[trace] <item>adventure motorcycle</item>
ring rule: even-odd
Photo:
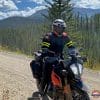
[[[66,60],[62,60],[59,56],[55,56],[55,55],[52,57],[47,57],[43,59],[43,62],[45,62],[45,59],[48,59],[55,63],[53,64],[52,65],[52,69],[53,67],[51,74],[51,81],[48,85],[47,83],[44,90],[44,95],[42,97],[46,94],[50,96],[53,100],[90,100],[88,93],[88,91],[81,78],[83,71],[83,61],[82,57],[78,56],[77,53],[69,53],[70,57]],[[35,52],[35,57],[36,59],[40,57],[41,56],[41,52],[39,51],[40,52]],[[38,83],[37,81],[38,89],[41,88],[42,78],[38,80],[40,81]],[[42,100],[44,100],[43,98]]]

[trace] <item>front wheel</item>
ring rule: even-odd
[[[79,100],[90,100],[90,98],[87,92],[83,92],[82,96],[81,94],[81,99]]]
[[[53,95],[53,100],[73,100],[72,95],[71,93],[63,93],[63,89],[58,88],[54,88]]]
[[[85,92],[85,91],[81,93],[76,93],[78,92],[74,91],[73,98],[73,100],[90,100],[90,98],[87,92]]]

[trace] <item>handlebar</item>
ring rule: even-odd
[[[42,50],[37,51],[39,52],[34,52],[34,55],[41,56],[43,53],[44,56],[43,57],[51,55],[51,57],[53,57],[57,58],[59,62],[63,62],[65,60],[61,59],[60,55],[54,54],[56,53],[52,51],[47,48],[42,48]],[[87,60],[87,58],[85,57],[81,57],[78,53],[77,55],[77,50],[74,49],[70,51],[72,52],[69,53],[69,55],[68,59],[76,60],[79,59],[83,61],[84,62],[88,61]],[[75,50],[75,51],[74,52],[74,50]]]

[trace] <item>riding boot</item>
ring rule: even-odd
[[[41,79],[36,79],[37,90],[38,89],[40,92],[40,87]]]
[[[43,78],[42,81],[41,80],[39,91],[41,95],[44,95],[45,93],[46,82]]]

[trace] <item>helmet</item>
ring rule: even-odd
[[[54,26],[66,28],[66,24],[64,20],[60,19],[56,19],[53,23],[52,27],[53,26]]]

